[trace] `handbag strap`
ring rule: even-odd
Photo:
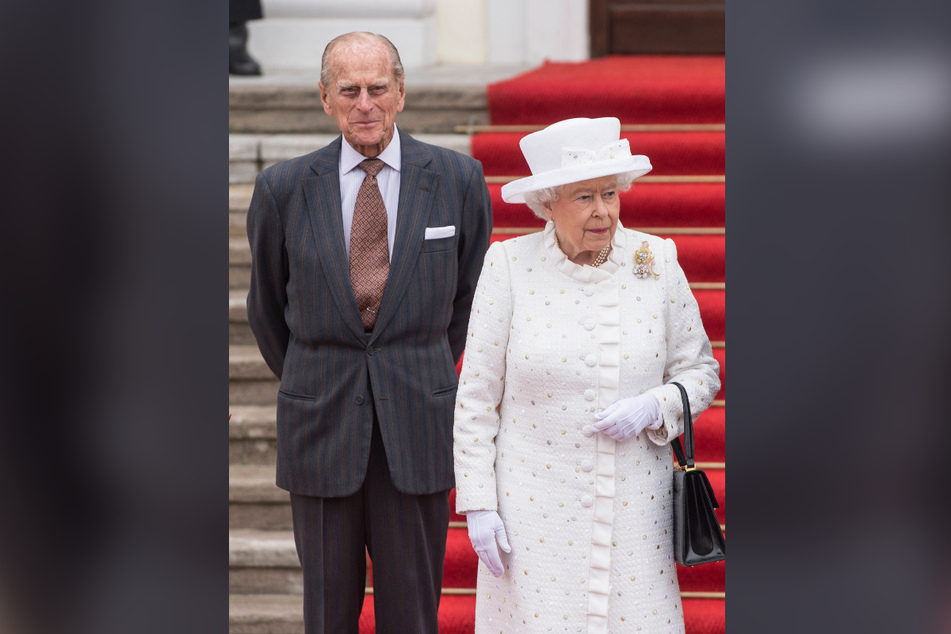
[[[689,402],[685,388],[679,382],[671,382],[670,384],[677,386],[681,394],[684,420],[684,443],[686,450],[686,454],[682,447],[679,438],[675,438],[671,443],[680,467],[694,469],[694,441],[692,419]]]

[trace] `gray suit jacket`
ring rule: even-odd
[[[350,281],[348,257],[344,245],[338,170],[341,137],[317,152],[271,166],[257,177],[248,216],[248,232],[252,255],[251,285],[248,300],[249,322],[263,356],[281,382],[277,408],[277,486],[303,496],[338,497],[356,493],[363,481],[371,445],[373,397],[394,484],[401,492],[419,495],[450,489],[454,485],[452,446],[453,412],[458,378],[454,367],[463,352],[471,303],[492,227],[491,205],[480,162],[458,153],[421,142],[400,131],[402,160],[397,229],[388,280],[374,331],[365,334]],[[455,225],[455,236],[424,241],[425,227]]]

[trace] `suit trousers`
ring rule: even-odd
[[[359,491],[352,495],[340,498],[324,498],[291,494],[291,500],[295,541],[304,576],[304,621],[306,634],[358,634],[366,581],[366,552],[371,557],[376,634],[426,634],[438,632],[437,612],[440,598],[449,518],[448,490],[427,495],[407,495],[396,490],[392,482],[378,423],[374,414],[373,435],[365,479]]]

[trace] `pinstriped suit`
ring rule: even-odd
[[[448,491],[454,484],[452,446],[453,413],[457,381],[455,364],[463,351],[471,303],[491,231],[491,206],[480,163],[468,156],[420,142],[399,130],[402,156],[397,227],[387,284],[374,330],[365,334],[350,281],[341,210],[338,165],[341,138],[314,153],[272,166],[258,176],[247,219],[252,256],[251,286],[248,298],[248,319],[265,361],[281,381],[277,410],[277,485],[301,497],[340,498],[357,493],[365,481],[376,419],[393,485],[399,493],[419,496]],[[454,237],[424,240],[425,227],[455,226]]]

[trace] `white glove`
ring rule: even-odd
[[[469,537],[473,548],[481,560],[495,577],[502,577],[504,570],[496,543],[507,553],[512,552],[507,540],[502,520],[497,511],[469,511],[466,515]]]
[[[657,429],[661,426],[662,420],[659,402],[656,397],[650,394],[645,394],[635,397],[618,400],[594,416],[599,420],[592,425],[593,429],[606,434],[619,442],[625,441],[637,435],[646,428]]]

